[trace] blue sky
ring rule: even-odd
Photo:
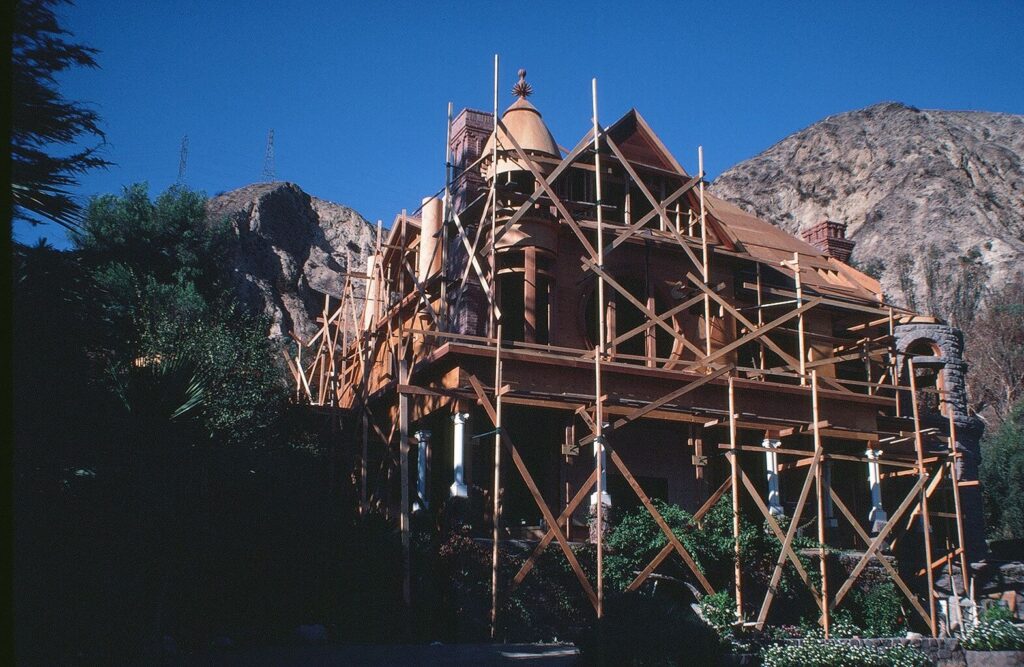
[[[295,182],[311,194],[351,206],[370,219],[390,219],[442,186],[446,105],[491,109],[493,54],[500,54],[500,106],[508,106],[518,67],[525,67],[536,94],[532,97],[560,144],[571,148],[590,125],[590,78],[598,77],[600,117],[605,125],[635,106],[686,168],[695,172],[697,145],[702,144],[710,178],[824,116],[892,99],[920,107],[1024,113],[1024,2],[591,2],[329,2],[156,2],[79,0],[77,5],[60,9],[64,24],[79,40],[100,49],[100,70],[75,70],[61,80],[66,96],[91,102],[102,115],[108,140],[105,154],[116,166],[84,176],[77,192],[83,200],[145,180],[155,194],[176,181],[182,135],[190,137],[186,184],[214,195],[261,179],[267,131],[274,128],[277,178]],[[25,242],[42,235],[63,246],[60,228],[18,226],[14,235]]]

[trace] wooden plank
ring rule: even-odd
[[[742,581],[741,521],[740,512],[739,465],[734,384],[734,379],[730,375],[728,387],[729,429],[729,443],[732,455],[729,459],[732,484],[732,517],[734,544],[734,593],[738,620],[742,623],[744,619],[743,606]]]
[[[596,258],[596,251],[574,218],[569,212],[550,184],[537,167],[535,163],[524,151],[514,136],[510,133],[501,120],[497,118],[497,124],[502,130],[507,138],[513,146],[520,159],[534,176],[535,182],[543,188],[554,205],[562,216],[563,220],[575,234],[581,245],[591,258]]]
[[[693,516],[694,521],[700,526],[703,516],[713,508],[721,498],[732,486],[732,478],[728,477],[719,487],[705,502],[697,511]]]
[[[637,221],[624,229],[618,232],[618,236],[612,241],[611,245],[606,252],[606,256],[613,250],[631,238],[647,224],[651,219],[660,214],[660,210],[694,188],[701,180],[701,176],[695,176],[689,180],[682,186],[675,191],[661,203],[662,207],[655,207]]]
[[[505,447],[512,455],[513,462],[523,478],[540,510],[549,529],[555,531],[555,537],[558,541],[585,593],[596,610],[597,606],[596,595],[585,575],[565,536],[540,493],[521,458],[515,448],[510,437],[504,430],[499,429],[498,433]],[[474,376],[470,375],[471,381],[478,400],[490,417],[493,413],[497,419],[497,414],[484,392],[481,384]]]
[[[743,470],[739,469],[740,478],[751,497],[766,520],[778,540],[785,546],[785,535],[778,523]],[[784,548],[784,551],[796,569],[801,579],[816,600],[821,596],[792,547]],[[817,605],[821,608],[820,600]],[[731,454],[735,456],[731,451],[727,455]]]
[[[620,161],[622,165],[652,206],[652,209],[657,211],[662,220],[668,221],[668,215],[661,203],[652,195],[643,181],[623,155],[616,144],[610,137],[606,135],[605,140],[608,146]],[[669,231],[678,237],[676,240],[696,267],[702,266],[702,262],[697,258],[684,239],[679,234],[673,225],[668,225]],[[698,183],[703,182],[698,178]]]
[[[819,558],[821,582],[821,595],[822,623],[826,640],[830,637],[831,618],[828,603],[828,586],[826,552],[826,542],[827,538],[824,507],[825,480],[819,467],[815,482],[816,488],[817,521],[819,549]],[[818,372],[812,369],[811,374],[812,404],[812,421],[815,452],[823,452],[819,425],[820,421],[818,391]]]
[[[400,480],[401,484],[400,497],[401,506],[400,511],[401,535],[403,559],[403,596],[406,606],[411,605],[410,537],[409,476],[409,419],[408,394],[399,394],[399,423],[400,439],[399,443],[400,459]],[[400,375],[407,380],[408,374],[407,363],[404,359],[400,361]]]
[[[829,605],[833,609],[840,604],[868,563],[875,554],[906,511],[912,505],[915,496],[924,486],[923,480],[919,478],[896,511],[881,530],[870,543],[867,550],[862,556],[844,583],[837,592],[835,597]]]
[[[785,322],[815,307],[821,303],[820,297],[815,297],[807,302],[802,306],[787,313],[743,336],[729,344],[702,358],[687,365],[683,370],[688,370],[705,366],[738,348],[750,341],[762,337],[768,332]]]
[[[549,526],[547,531],[515,576],[510,590],[515,590],[522,582],[535,565],[537,559],[555,538],[555,531]],[[558,518],[558,525],[560,525],[572,516],[575,511],[594,485],[597,477],[596,469],[591,474],[587,481],[581,486]]]
[[[663,548],[659,552],[625,589],[627,592],[637,590],[657,568],[674,550],[674,546],[671,542],[667,542]]]
[[[714,590],[689,553],[672,531],[660,513],[640,486],[617,453],[611,446],[606,444],[605,447],[610,457],[657,524],[677,553],[681,556],[701,585],[708,594],[714,594]]]
[[[875,556],[888,572],[908,600],[927,625],[930,621],[928,614],[921,605],[917,597],[910,589],[902,578],[887,559],[880,556]],[[865,545],[870,545],[871,541],[870,537],[841,499],[834,489],[829,490],[834,503],[839,509]]]
[[[786,548],[791,548],[798,528],[811,486],[818,474],[818,469],[824,452],[820,449],[816,449],[799,495],[798,501],[781,550],[756,622],[758,629],[762,629],[766,620],[779,583],[784,565],[786,561]]]
[[[717,370],[665,395],[660,398],[634,410],[612,423],[610,430],[618,429],[631,422],[638,420],[651,412],[712,381],[728,373],[732,367],[727,366]],[[584,445],[593,442],[594,436],[590,435],[580,440],[580,444]]]
[[[735,308],[691,273],[687,273],[687,279],[701,290],[708,296],[731,314],[750,331],[756,331],[759,327],[744,316]],[[786,352],[766,335],[759,339],[788,364],[791,369],[803,373],[804,369],[801,365],[801,361],[793,357]],[[822,378],[838,390],[848,393],[852,393],[850,389],[829,378]]]
[[[926,489],[921,495],[920,502],[920,511],[923,528],[926,570],[926,575],[928,588],[930,624],[931,633],[933,637],[938,637],[938,629],[937,612],[934,593],[934,574],[932,566],[932,551],[930,518],[928,508],[928,493]],[[911,393],[912,409],[915,427],[915,446],[921,480],[926,482],[929,478],[924,463],[924,449],[921,431],[919,408],[916,389],[916,374],[913,359],[909,358],[907,362]]]
[[[598,276],[610,285],[635,307],[644,313],[650,323],[656,324],[697,355],[701,355],[704,351],[697,347],[680,332],[658,318],[657,314],[642,303],[594,262],[583,258],[582,262],[584,266],[595,272]]]

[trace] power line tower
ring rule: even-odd
[[[274,158],[274,130],[270,129],[268,134],[262,176],[262,182],[272,182],[276,181]]]
[[[187,134],[182,137],[180,150],[177,183],[182,185],[185,181],[189,146],[189,139]]]

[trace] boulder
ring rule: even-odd
[[[373,240],[373,228],[359,213],[345,206],[310,196],[294,183],[277,182],[250,185],[218,195],[210,200],[207,208],[209,220],[228,219],[236,240],[228,261],[235,293],[242,303],[253,311],[267,315],[271,321],[270,336],[275,337],[298,336],[306,340],[320,328],[315,319],[323,312],[325,295],[333,297],[332,311],[342,294],[346,273],[351,265],[355,271],[362,271]],[[362,280],[355,280],[356,294],[361,297],[365,287]]]

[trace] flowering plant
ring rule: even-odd
[[[1017,651],[1024,650],[1024,630],[1007,620],[984,620],[964,634],[961,639],[961,643],[965,649],[976,651]]]
[[[919,650],[905,646],[895,646],[883,650],[841,642],[834,642],[815,639],[803,641],[799,644],[777,644],[767,647],[761,654],[763,667],[924,667],[931,664],[929,658]]]

